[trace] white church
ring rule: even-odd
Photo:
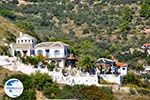
[[[10,44],[11,52],[12,56],[18,56],[18,55],[22,57],[25,56],[35,56],[42,55],[52,61],[57,61],[57,63],[58,63],[60,67],[64,67],[65,65],[66,59],[68,56],[68,49],[69,45],[59,41],[57,42],[47,42],[37,43],[37,42],[36,38],[33,37],[27,34],[24,34],[20,33],[20,36],[16,39],[16,43],[12,43]]]

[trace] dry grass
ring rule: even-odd
[[[21,74],[23,73],[19,72],[10,71],[1,67],[0,68],[0,87],[3,87],[3,81],[5,78],[14,74]]]
[[[3,35],[8,32],[10,32],[14,34],[16,36],[18,36],[20,31],[19,32],[20,29],[19,28],[15,26],[16,25],[10,22],[10,21],[5,18],[1,16],[0,17],[0,31],[1,35]]]
[[[47,98],[43,95],[41,91],[36,90],[36,100],[47,100]]]
[[[10,21],[5,18],[1,16],[0,17],[0,34],[1,44],[4,44],[6,42],[4,41],[6,37],[7,32],[8,33],[10,33],[16,35],[14,36],[18,36],[20,31],[20,29],[19,28],[15,26],[16,25],[10,22],[12,21]]]
[[[122,94],[114,94],[114,96],[115,96],[117,100],[150,100],[149,98],[150,98],[149,96],[144,96],[136,95]]]

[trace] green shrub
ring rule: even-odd
[[[48,63],[47,66],[48,70],[53,71],[53,69],[54,69],[56,65],[52,62],[50,63]]]
[[[112,94],[113,93],[111,88],[107,87],[101,87],[102,90],[107,94]]]
[[[144,69],[142,64],[137,63],[135,66],[136,66],[136,70],[143,71]]]
[[[140,80],[134,73],[129,73],[125,76],[124,77],[123,83],[126,84],[131,84],[135,85],[140,86],[141,81]]]
[[[83,88],[81,91],[81,93],[89,100],[111,100],[109,99],[114,100],[115,98],[113,96],[113,95],[105,93],[102,88],[101,88],[94,86],[90,86]],[[108,91],[107,90],[107,92],[108,92]]]
[[[26,75],[18,74],[14,74],[16,75],[12,75],[10,76],[5,78],[3,82],[5,83],[8,79],[12,78],[16,78],[20,80],[23,84],[24,88],[23,94],[14,100],[35,100],[36,99],[36,95],[35,90],[33,87],[33,83],[32,78]],[[8,100],[9,99],[7,98],[12,99],[5,95],[3,96],[4,100]]]
[[[9,43],[14,42],[16,41],[16,37],[13,33],[8,31],[6,35],[6,39]]]
[[[150,90],[142,89],[137,89],[137,92],[142,95],[146,95],[150,96]]]
[[[150,16],[150,4],[149,0],[144,0],[144,1],[141,7],[140,14],[142,17],[149,18]]]
[[[30,57],[21,57],[22,64],[23,63],[28,65],[30,63],[29,58]]]
[[[26,30],[32,31],[36,28],[34,28],[34,24],[31,22],[17,22],[16,25],[20,28]]]
[[[0,54],[2,55],[6,55],[10,56],[10,53],[8,49],[10,49],[6,46],[0,46]]]
[[[124,78],[123,83],[127,85],[131,85],[129,84],[134,85],[140,87],[146,88],[150,88],[149,86],[149,82],[147,81],[143,81],[141,77],[142,76],[138,76],[133,73],[128,73]]]
[[[43,74],[39,72],[37,72],[31,75],[31,76],[33,80],[33,85],[36,89],[40,90],[44,90],[44,89],[52,86],[53,84],[53,82],[50,76],[49,75],[45,73]]]
[[[84,30],[83,28],[83,34],[88,34],[89,33],[89,29],[85,28]]]
[[[48,98],[52,99],[58,97],[60,90],[57,84],[54,84],[51,86],[43,89],[45,90],[42,91],[44,95],[45,96]]]
[[[15,20],[16,16],[15,14],[14,16],[14,12],[10,10],[0,10],[0,15],[4,16],[5,17],[9,18],[13,20]]]

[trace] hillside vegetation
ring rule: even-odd
[[[138,62],[142,60],[142,64],[150,64],[150,58],[146,56],[146,54],[140,52],[134,49],[140,48],[142,44],[150,42],[150,37],[149,33],[145,34],[140,31],[144,28],[150,28],[150,4],[149,0],[73,0],[75,1],[67,0],[25,0],[24,5],[20,5],[18,6],[17,2],[13,3],[0,3],[0,15],[8,19],[9,23],[13,23],[12,25],[8,24],[7,28],[1,34],[10,33],[6,31],[12,26],[18,27],[24,31],[24,32],[29,34],[37,38],[38,42],[45,41],[57,41],[59,40],[64,42],[70,44],[70,52],[75,54],[78,59],[78,66],[85,66],[90,65],[92,62],[101,57],[116,59],[120,61],[127,62],[132,68],[136,68]],[[17,31],[11,31],[14,35]],[[135,52],[130,52],[132,48]]]
[[[0,17],[0,41],[1,39],[0,45],[4,45],[5,42],[6,44],[6,45],[11,42],[15,40],[15,37],[19,35],[20,29],[14,24],[12,22],[1,16]]]
[[[3,68],[0,66],[0,100],[3,100],[3,97],[2,97],[4,94],[3,86],[4,88],[4,82],[3,82],[5,78],[15,74],[22,75],[22,73],[20,72],[13,72]]]

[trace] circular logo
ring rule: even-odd
[[[23,92],[23,85],[21,81],[15,78],[11,78],[13,79],[9,79],[8,82],[7,80],[4,86],[4,91],[8,96],[12,98],[16,98],[20,96]]]

